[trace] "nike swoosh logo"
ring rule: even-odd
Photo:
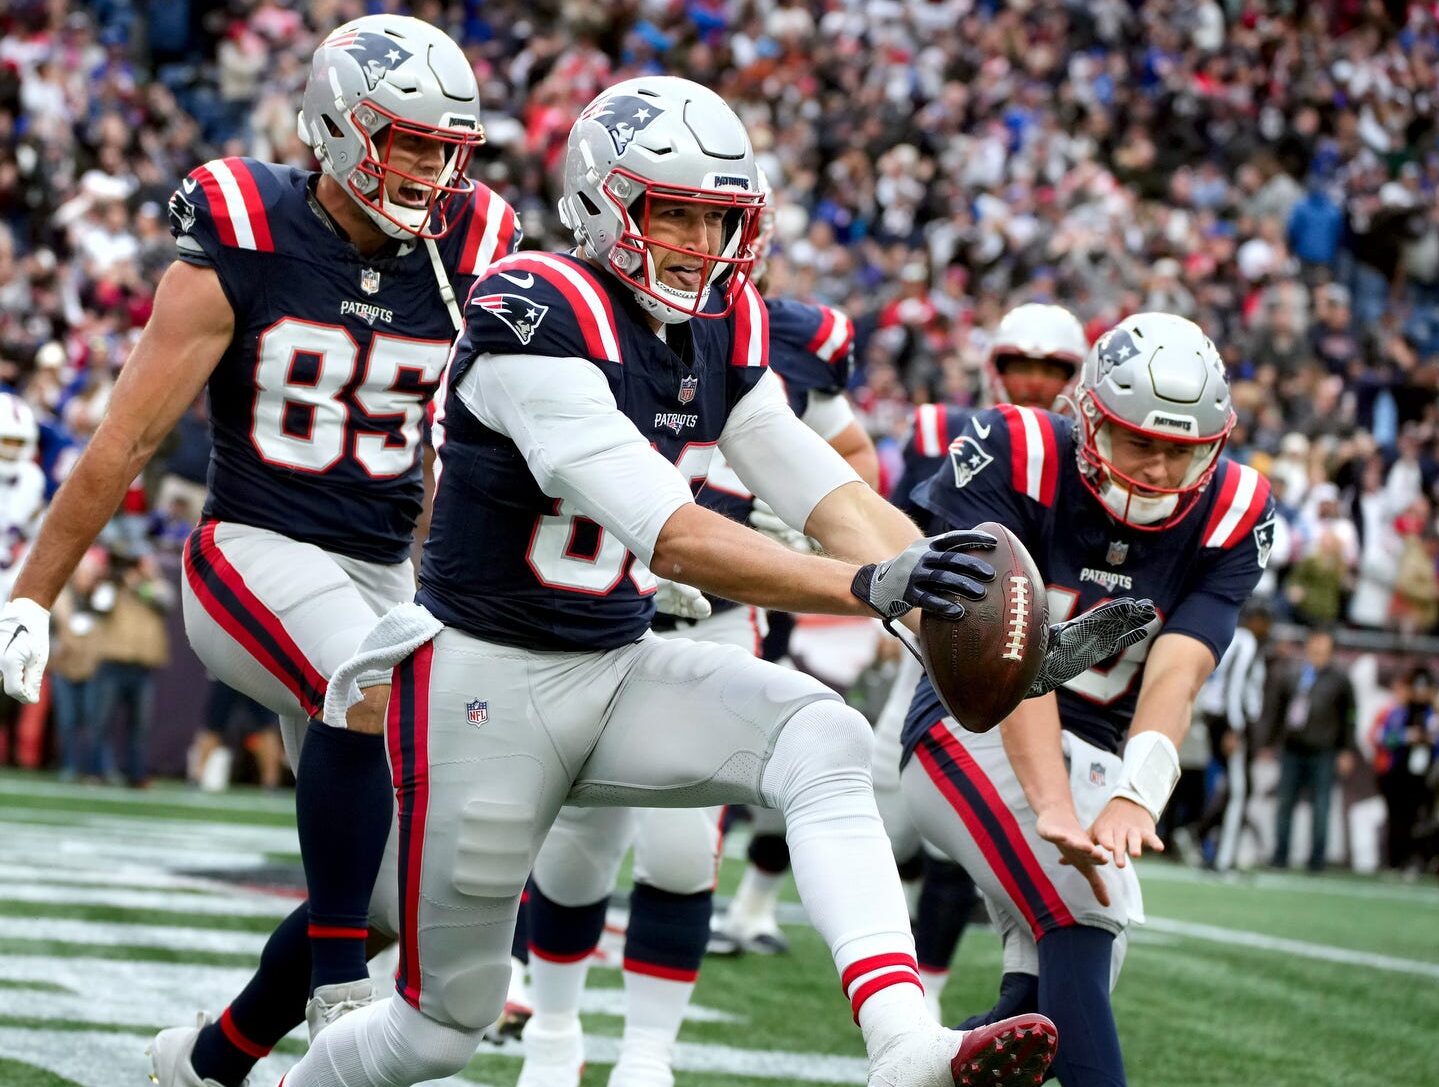
[[[6,645],[5,649],[6,653],[17,637],[22,633],[28,633],[27,627],[23,624],[18,624],[9,641]]]
[[[504,272],[497,273],[509,282],[523,289],[531,288],[534,284],[534,275],[528,272],[523,278]]]
[[[991,431],[991,427],[980,423],[977,418],[973,422],[974,429],[976,433],[982,440],[988,438]]]
[[[182,183],[182,189],[186,192],[192,192],[196,187],[196,181],[192,178],[186,177]]]

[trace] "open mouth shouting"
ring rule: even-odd
[[[427,187],[411,183],[405,183],[400,186],[394,197],[395,202],[406,207],[416,209],[422,209],[427,206],[431,190]]]

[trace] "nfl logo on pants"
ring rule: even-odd
[[[480,725],[487,721],[487,701],[475,700],[466,702],[467,718],[470,724]]]

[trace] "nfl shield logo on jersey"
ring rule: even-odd
[[[364,268],[360,274],[360,285],[363,292],[370,295],[376,294],[380,288],[380,273],[374,269]]]
[[[474,700],[466,702],[467,718],[470,723],[476,725],[484,724],[488,719],[487,701],[479,700]]]
[[[1104,765],[1098,762],[1091,762],[1088,775],[1090,784],[1099,787],[1105,786],[1106,774]]]
[[[682,377],[677,397],[679,404],[688,404],[693,400],[697,390],[698,378],[697,376]]]
[[[1115,566],[1122,564],[1126,560],[1130,543],[1122,541],[1111,541],[1108,547],[1105,560],[1108,565]]]

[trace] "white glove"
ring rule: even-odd
[[[790,549],[802,553],[811,553],[817,550],[813,542],[804,533],[794,529],[781,519],[769,505],[756,497],[748,521],[750,527]]]
[[[44,669],[49,657],[49,611],[31,600],[21,598],[8,601],[0,611],[0,679],[6,692],[19,701],[33,704],[39,700]]]
[[[712,613],[711,604],[704,596],[701,590],[689,585],[657,577],[656,606],[658,611],[681,619],[698,620],[709,618]]]

